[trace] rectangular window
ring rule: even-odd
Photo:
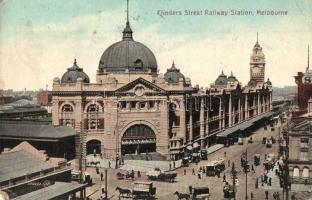
[[[303,148],[308,148],[309,146],[309,138],[300,138],[300,147]]]
[[[303,161],[308,161],[309,160],[308,156],[308,152],[300,152],[300,160]]]

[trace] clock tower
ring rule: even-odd
[[[252,80],[257,83],[260,82],[264,83],[265,65],[265,57],[262,51],[262,47],[259,45],[258,40],[258,32],[257,35],[257,41],[253,48],[253,51],[250,57],[250,80]]]

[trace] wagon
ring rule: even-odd
[[[207,187],[194,187],[193,190],[192,195],[194,200],[196,199],[197,200],[204,200],[209,199],[209,188]]]
[[[156,189],[156,187],[153,187],[153,183],[151,182],[134,182],[134,187],[132,191],[133,200],[134,199],[155,199]]]
[[[217,172],[222,172],[225,168],[225,159],[217,159],[219,160],[212,161],[207,164],[208,165],[203,166],[204,169],[205,167],[206,172],[206,176],[213,176],[217,175]]]
[[[155,170],[147,172],[147,174],[146,174],[149,180],[163,181],[174,182],[175,178],[176,178],[177,174],[176,172],[163,172],[159,169],[155,169]]]
[[[254,165],[257,166],[260,164],[260,154],[254,154]]]

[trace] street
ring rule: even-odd
[[[269,126],[266,130],[262,127],[252,133],[253,143],[247,143],[248,138],[245,138],[243,145],[236,144],[229,147],[225,147],[213,153],[209,154],[208,160],[204,160],[198,163],[191,163],[188,168],[183,167],[176,169],[178,175],[174,183],[155,181],[153,183],[156,188],[156,199],[177,199],[173,192],[185,193],[189,193],[189,186],[196,187],[209,187],[210,193],[210,199],[215,200],[223,199],[223,189],[224,183],[223,178],[224,174],[226,181],[232,184],[233,182],[231,174],[232,164],[233,161],[237,172],[238,183],[237,190],[236,199],[245,199],[246,191],[246,176],[241,166],[241,156],[247,149],[247,156],[249,165],[254,167],[254,171],[250,170],[247,176],[247,195],[248,199],[251,199],[251,193],[253,193],[253,199],[265,199],[265,192],[267,189],[269,199],[273,199],[273,192],[279,192],[281,200],[283,196],[282,190],[279,186],[279,182],[278,178],[272,178],[271,186],[265,184],[262,186],[260,177],[265,174],[266,171],[263,165],[263,161],[265,160],[265,155],[272,154],[278,155],[278,142],[274,143],[271,148],[266,147],[266,145],[262,143],[262,137],[273,137],[278,140],[280,123],[279,121],[273,132]],[[108,196],[112,199],[118,199],[119,192],[115,190],[117,186],[132,189],[133,187],[133,180],[118,180],[116,174],[120,170],[112,169],[108,169]],[[220,174],[220,178],[217,177],[207,176],[199,171],[201,167],[205,165],[210,161],[218,159],[219,158],[225,158],[226,169]],[[87,189],[87,194],[93,194],[89,198],[96,199],[100,198],[101,192],[101,188],[104,188],[104,181],[101,181],[99,174],[96,174],[95,168],[88,168],[87,172],[91,175],[96,184]],[[145,173],[141,173],[141,177],[137,178],[137,172],[135,172],[135,181],[148,181]],[[260,165],[256,166],[254,164],[254,154],[260,154]],[[257,177],[259,181],[258,183],[259,189],[255,188]],[[192,175],[193,168],[195,171],[195,175]],[[198,177],[198,173],[201,173],[201,178]],[[105,171],[101,167],[100,172]],[[186,170],[186,175],[184,175],[184,170]],[[227,165],[230,161],[230,167]],[[270,172],[269,174],[274,174],[274,172]]]

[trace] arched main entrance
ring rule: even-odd
[[[102,153],[101,152],[101,141],[93,139],[89,141],[88,141],[86,145],[87,149],[87,155],[95,153],[98,154]]]
[[[128,128],[123,135],[121,143],[121,151],[123,155],[128,154],[132,154],[147,153],[156,152],[156,136],[154,132],[149,126],[142,124],[137,124]]]

